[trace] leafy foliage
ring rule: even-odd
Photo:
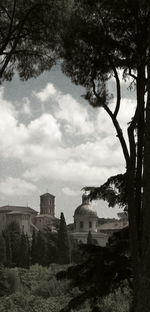
[[[78,307],[82,305],[87,299],[96,300],[97,297],[102,297],[106,296],[111,292],[118,288],[124,281],[128,281],[128,285],[132,287],[132,283],[131,282],[133,275],[132,276],[131,262],[128,243],[129,243],[128,236],[128,230],[124,231],[117,232],[110,245],[106,247],[101,247],[90,245],[81,245],[86,254],[86,261],[77,265],[69,267],[67,271],[64,271],[57,274],[57,278],[67,278],[72,280],[72,287],[79,287],[82,293],[81,293],[71,300],[67,306],[63,311],[69,311]]]
[[[116,204],[122,207],[126,208],[127,206],[127,187],[126,174],[119,174],[109,178],[104,184],[99,187],[89,187],[87,186],[82,189],[89,192],[89,196],[90,200],[102,199],[108,202],[109,206],[110,207],[114,207]]]
[[[35,77],[45,70],[49,70],[55,62],[57,56],[57,52],[60,40],[59,39],[64,18],[68,11],[68,6],[67,8],[68,0],[61,1],[43,0],[45,1],[37,0],[22,0],[18,1],[14,0],[1,0],[0,7],[0,81],[3,81],[4,79],[11,80],[14,73],[17,71],[21,79],[27,79],[30,77]]]

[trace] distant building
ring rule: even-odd
[[[47,193],[40,196],[40,214],[35,210],[29,207],[7,205],[7,206],[0,207],[0,231],[2,231],[11,223],[15,221],[15,222],[19,223],[21,231],[30,236],[31,236],[34,228],[36,231],[43,230],[49,228],[53,231],[57,230],[59,222],[59,219],[55,217],[55,196],[52,195],[48,193]]]
[[[93,244],[102,246],[106,246],[106,244],[108,240],[108,235],[107,235],[103,233],[97,232],[98,218],[97,213],[95,208],[90,204],[88,196],[85,194],[83,194],[82,199],[82,204],[76,208],[74,215],[74,230],[71,234],[71,236],[72,240],[78,243],[81,243],[86,244],[87,242],[87,238],[89,231],[91,232],[93,240]]]
[[[37,215],[35,219],[35,223],[36,227],[40,230],[42,230],[48,227],[53,231],[57,230],[59,223],[59,219],[55,217],[55,196],[49,193],[46,193],[40,196],[40,214]]]
[[[92,206],[87,195],[83,193],[82,200],[82,204],[78,206],[75,210],[74,215],[74,228],[71,234],[70,234],[73,241],[77,243],[81,243],[86,244],[89,231],[91,232],[93,240],[93,244],[101,246],[106,246],[107,243],[110,236],[115,232],[119,231],[124,228],[128,226],[128,223],[127,214],[123,213],[117,215],[121,218],[117,220],[113,219],[112,222],[110,219],[108,223],[106,218],[103,224],[101,224],[100,220],[97,215],[96,209]]]

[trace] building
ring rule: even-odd
[[[100,220],[97,215],[96,209],[91,204],[87,195],[83,193],[82,200],[82,204],[78,206],[75,210],[74,215],[74,229],[72,233],[71,234],[72,240],[77,243],[81,243],[86,244],[89,231],[91,232],[93,241],[93,244],[98,245],[104,247],[107,243],[110,236],[115,232],[119,231],[124,228],[128,226],[128,222],[127,215],[126,213],[121,213],[117,216],[121,219],[115,220],[114,220],[107,222],[107,218],[102,225],[99,221],[101,221]]]
[[[43,230],[49,228],[53,231],[57,230],[59,222],[59,219],[55,217],[55,196],[52,195],[48,193],[47,193],[40,196],[40,214],[35,210],[29,207],[19,206],[13,206],[9,205],[0,207],[0,231],[1,231],[5,230],[7,226],[14,221],[20,224],[20,230],[29,236],[31,236],[34,228],[36,231]]]
[[[46,193],[40,196],[40,214],[37,215],[34,222],[36,227],[40,230],[42,230],[49,227],[53,231],[57,230],[59,223],[59,219],[55,217],[55,196],[49,193]]]
[[[88,196],[85,194],[83,194],[82,199],[82,204],[77,207],[74,213],[74,230],[71,234],[71,236],[72,240],[78,243],[81,243],[86,244],[87,242],[87,238],[89,231],[91,232],[93,240],[93,244],[101,246],[106,246],[108,239],[108,235],[97,231],[98,222],[98,218],[97,213],[95,208],[90,204]]]

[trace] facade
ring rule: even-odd
[[[19,223],[20,227],[20,230],[29,236],[31,236],[34,228],[36,231],[43,230],[50,227],[52,231],[53,231],[57,229],[60,220],[55,217],[55,196],[52,195],[48,193],[47,193],[40,196],[40,214],[35,210],[29,207],[19,206],[13,206],[9,205],[1,207],[0,208],[0,231],[2,231],[11,223],[15,221],[15,222]]]
[[[127,215],[126,213],[121,213],[117,215],[120,219],[107,222],[107,218],[106,220],[103,224],[99,224],[99,219],[97,215],[96,209],[92,206],[87,195],[83,193],[82,199],[82,203],[81,205],[77,207],[74,213],[74,229],[71,235],[72,240],[77,243],[81,243],[86,244],[89,231],[91,232],[93,241],[93,244],[98,245],[102,247],[106,246],[107,243],[110,236],[115,232],[119,231],[124,228],[128,226],[128,222]]]
[[[85,194],[83,194],[82,199],[82,204],[76,208],[74,215],[74,230],[72,234],[71,232],[71,239],[77,243],[81,243],[86,244],[89,231],[91,232],[93,241],[93,244],[98,245],[103,247],[106,246],[108,239],[108,235],[97,231],[98,223],[98,218],[97,213],[95,208],[90,204],[88,196]]]
[[[15,222],[19,223],[20,227],[20,230],[29,235],[32,233],[34,225],[34,220],[36,217],[37,213],[38,212],[33,209],[29,207],[19,206],[12,206],[8,205],[6,206],[0,207],[0,230],[2,231],[11,223],[15,221]]]

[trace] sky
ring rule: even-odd
[[[0,87],[0,170],[1,174],[0,179],[0,206],[7,205],[20,205],[24,206],[28,205],[38,211],[40,206],[40,195],[48,192],[56,196],[56,216],[59,217],[61,211],[64,213],[67,223],[72,223],[74,211],[77,206],[81,204],[82,191],[80,190],[85,186],[98,186],[104,183],[111,176],[116,174],[125,172],[125,164],[122,152],[114,129],[110,119],[102,108],[93,108],[84,100],[83,96],[85,92],[84,88],[74,85],[69,78],[65,76],[57,64],[50,72],[45,72],[37,78],[22,82],[16,75],[11,82],[4,82]],[[119,115],[119,120],[125,136],[127,138],[126,131],[128,123],[133,116],[135,104],[135,92],[128,90],[128,83],[122,82],[122,98],[121,109]],[[107,202],[101,201],[97,201],[92,204],[97,208],[98,217],[116,217],[119,208],[108,208]],[[110,109],[114,107],[115,100],[115,85],[113,79],[109,82],[109,89],[114,96],[110,104]]]

